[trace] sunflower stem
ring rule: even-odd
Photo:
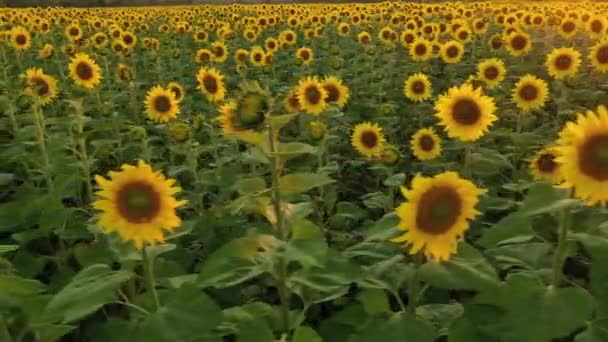
[[[157,291],[156,290],[156,286],[154,274],[154,259],[150,257],[147,251],[147,247],[145,245],[142,249],[142,259],[143,259],[146,284],[148,290],[151,294],[153,298],[156,310],[160,309],[160,303]]]
[[[558,230],[558,238],[556,250],[554,255],[552,284],[554,287],[558,287],[562,281],[563,275],[563,265],[565,261],[567,249],[567,243],[568,231],[570,227],[571,223],[571,214],[569,210],[562,210],[560,214]]]
[[[78,118],[76,130],[77,136],[78,151],[79,151],[78,157],[81,163],[81,167],[85,184],[85,190],[84,203],[88,203],[92,198],[93,194],[91,178],[91,173],[86,146],[86,138],[84,134],[84,114],[81,106],[75,110],[76,115]]]
[[[51,165],[46,145],[46,140],[45,138],[46,134],[45,130],[46,126],[40,103],[34,103],[34,121],[36,132],[36,138],[42,157],[43,168],[43,172],[48,192],[52,193],[54,190],[54,186],[51,174]]]
[[[6,321],[2,315],[0,313],[0,341],[6,341],[8,342],[13,341],[13,340],[9,332],[8,328],[6,324]]]
[[[418,302],[420,289],[420,283],[418,279],[417,274],[419,269],[422,264],[422,255],[418,253],[413,256],[414,269],[408,283],[408,299],[407,310],[410,314],[415,315],[416,307]]]
[[[287,234],[285,230],[283,213],[281,201],[281,192],[279,182],[279,168],[280,159],[276,156],[275,133],[271,123],[269,123],[268,128],[270,154],[269,157],[271,161],[272,186],[273,196],[273,204],[276,220],[276,224],[279,240],[286,241],[287,237]],[[281,254],[279,258],[278,272],[277,276],[279,293],[281,304],[281,320],[283,332],[288,333],[290,325],[289,318],[290,295],[286,284],[287,272],[287,266],[284,258]]]

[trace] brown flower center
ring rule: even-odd
[[[591,23],[590,27],[592,32],[596,33],[600,33],[602,32],[604,27],[603,26],[602,22],[598,20],[593,20]]]
[[[287,100],[289,104],[292,108],[298,109],[300,108],[300,104],[298,99],[295,93],[290,96],[289,96]]]
[[[89,80],[94,77],[93,76],[93,72],[92,68],[88,63],[84,62],[79,62],[76,66],[76,73],[78,77],[82,80]]]
[[[217,80],[213,75],[205,75],[202,81],[204,87],[209,93],[214,94],[219,90],[219,88]]]
[[[132,36],[130,35],[125,35],[123,38],[124,43],[128,45],[131,45],[132,44],[134,40]]]
[[[463,125],[472,125],[478,122],[481,116],[481,110],[478,104],[473,100],[468,98],[464,98],[458,100],[453,106],[453,118],[458,124]]]
[[[451,45],[453,46],[449,46],[446,50],[446,55],[450,58],[455,58],[458,56],[459,52],[459,48],[455,46]]]
[[[416,94],[424,94],[425,90],[426,90],[426,86],[424,82],[420,80],[415,80],[417,81],[413,82],[411,89]]]
[[[604,181],[608,180],[608,133],[602,133],[589,137],[579,148],[579,159],[578,163],[579,167],[584,174],[598,181]]]
[[[256,62],[261,62],[262,60],[262,54],[260,53],[255,53],[253,57]]]
[[[408,44],[410,44],[415,40],[415,36],[412,34],[406,34],[404,37],[404,41]]]
[[[22,34],[18,34],[15,38],[15,40],[18,45],[25,45],[27,42],[27,38],[26,36]]]
[[[418,203],[418,208],[416,214],[416,224],[420,230],[427,234],[438,235],[443,234],[450,230],[457,221],[461,213],[463,204],[460,196],[452,187],[444,186],[436,186],[426,191],[421,197]]]
[[[330,103],[332,102],[336,102],[340,97],[340,92],[336,86],[332,84],[325,84],[327,85],[323,85],[323,87],[326,91],[328,95],[326,96],[325,101],[326,102]]]
[[[493,49],[498,49],[502,47],[503,42],[502,38],[498,37],[494,37],[491,42],[491,45]]]
[[[69,30],[69,34],[70,36],[74,36],[74,37],[79,35],[80,31],[79,29],[74,27]]]
[[[541,172],[547,174],[551,174],[557,169],[558,165],[555,160],[556,156],[550,153],[545,153],[540,156],[539,157],[537,161],[537,166],[540,171]]]
[[[176,86],[173,86],[169,89],[174,93],[176,100],[177,100],[181,99],[182,95],[181,89],[180,88]]]
[[[367,148],[371,149],[376,147],[378,145],[379,139],[378,134],[374,131],[369,130],[367,131],[362,132],[360,139],[361,143]]]
[[[601,64],[608,64],[608,45],[604,45],[599,48],[596,53],[596,61]]]
[[[463,30],[458,33],[458,38],[462,40],[466,40],[470,34],[466,31]]]
[[[494,66],[490,66],[490,67],[485,68],[483,72],[484,77],[489,80],[494,80],[498,77],[499,73],[499,72],[498,68]]]
[[[573,22],[569,21],[567,22],[566,22],[560,27],[562,27],[562,31],[566,33],[570,33],[574,31],[575,27],[575,25]]]
[[[571,57],[570,55],[562,54],[557,57],[554,62],[554,66],[559,70],[563,71],[568,70],[571,66],[573,62]]]
[[[224,48],[221,46],[217,46],[215,49],[215,53],[216,57],[220,57],[224,56],[224,52],[225,52]]]
[[[525,49],[526,46],[528,41],[525,36],[519,35],[515,35],[511,40],[511,46],[513,49],[513,50],[517,51]]]
[[[308,102],[314,105],[318,104],[321,100],[321,93],[317,87],[313,85],[306,87],[304,94]]]
[[[427,48],[425,44],[417,44],[415,47],[414,51],[416,55],[421,56],[425,55],[427,52]]]
[[[164,113],[168,112],[171,108],[171,103],[170,99],[166,96],[164,95],[160,95],[155,98],[153,104],[154,104],[154,108],[157,112]]]
[[[518,93],[520,98],[524,100],[525,101],[529,102],[533,101],[537,99],[539,95],[539,91],[537,87],[535,85],[529,84],[524,84],[520,89]]]
[[[310,57],[310,52],[307,50],[302,50],[300,53],[300,58],[305,61],[307,61]]]
[[[29,81],[35,90],[38,95],[39,96],[43,96],[48,94],[50,89],[48,83],[44,80],[43,79],[38,77],[35,77],[29,80]]]
[[[424,135],[419,138],[419,145],[422,150],[428,152],[433,150],[435,143],[432,137],[428,135]]]
[[[118,211],[122,217],[126,219],[129,223],[138,224],[149,222],[159,214],[161,206],[161,202],[159,193],[155,191],[154,186],[142,181],[134,181],[123,186],[116,194],[117,199],[116,204]]]

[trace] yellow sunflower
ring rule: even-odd
[[[518,107],[525,112],[540,108],[545,104],[549,94],[549,90],[546,82],[543,80],[533,75],[527,74],[519,79],[515,86],[512,93],[512,97]]]
[[[506,41],[506,49],[511,55],[516,57],[524,55],[530,52],[532,48],[531,38],[527,33],[520,31],[515,31],[508,35]]]
[[[504,80],[506,73],[506,69],[503,61],[496,58],[492,58],[481,61],[478,65],[478,70],[477,77],[486,84],[489,89],[494,88]]]
[[[333,76],[326,76],[321,83],[322,88],[327,92],[327,96],[325,99],[326,104],[332,103],[336,105],[340,108],[343,108],[346,104],[348,100],[350,95],[348,87],[343,84],[341,79]]]
[[[404,234],[391,240],[399,243],[404,242],[410,244],[410,254],[415,254],[421,251],[428,258],[435,261],[448,260],[457,250],[458,243],[470,226],[468,222],[480,214],[475,208],[478,202],[478,196],[486,191],[478,188],[472,182],[461,178],[456,172],[445,172],[433,177],[425,177],[418,175],[413,179],[411,189],[401,188],[402,194],[408,200],[396,209],[396,213],[400,220],[399,229],[405,231]]]
[[[441,52],[440,50],[442,60],[446,63],[452,64],[459,63],[464,53],[464,46],[461,42],[452,40],[454,41],[449,41],[445,43],[441,46]]]
[[[81,39],[83,35],[82,29],[76,24],[69,24],[65,29],[65,35],[70,41],[75,42]]]
[[[559,156],[558,149],[549,147],[550,148],[545,148],[537,152],[530,162],[530,172],[535,180],[546,180],[553,184],[560,184],[563,180],[560,168],[560,164],[556,161]]]
[[[177,201],[173,195],[182,190],[175,185],[175,179],[168,179],[159,171],[155,171],[143,161],[139,161],[136,166],[124,164],[118,172],[113,171],[109,172],[110,180],[99,175],[95,176],[96,183],[100,186],[100,190],[96,193],[100,198],[93,203],[94,208],[102,211],[97,222],[106,234],[117,233],[123,241],[132,241],[139,250],[146,244],[153,244],[164,241],[163,230],[173,231],[181,225],[181,220],[176,214],[175,209],[186,204],[186,201]]]
[[[440,121],[440,125],[444,126],[448,136],[452,138],[457,138],[464,141],[475,141],[485,134],[485,133],[497,118],[494,114],[496,109],[493,98],[486,96],[481,93],[481,88],[474,89],[472,85],[468,84],[464,84],[459,87],[453,87],[445,94],[440,96],[435,103],[436,116]]]
[[[26,91],[28,94],[38,100],[42,105],[46,105],[52,102],[57,95],[57,83],[54,78],[44,73],[42,69],[38,68],[30,68],[26,70],[25,77],[25,81],[27,86]]]
[[[590,36],[595,39],[605,37],[606,33],[606,30],[608,26],[608,19],[604,16],[598,14],[589,19],[587,23],[587,31]]]
[[[11,45],[14,49],[19,50],[24,50],[28,49],[31,45],[31,38],[30,34],[26,29],[21,26],[16,26],[11,29],[10,34],[10,39]]]
[[[320,115],[327,107],[327,103],[325,100],[328,96],[327,91],[322,86],[321,82],[315,77],[308,77],[300,80],[296,90],[301,109],[306,112],[315,115]]]
[[[405,97],[412,101],[417,102],[421,102],[426,100],[430,98],[432,94],[432,85],[430,81],[426,75],[422,73],[418,73],[408,77],[405,81],[403,91]]]
[[[251,64],[257,67],[260,67],[266,65],[266,54],[264,50],[259,46],[253,46],[250,51],[249,55],[249,59]]]
[[[171,82],[167,85],[167,89],[171,91],[174,95],[175,99],[178,103],[181,102],[185,95],[183,87],[178,83],[176,82]]]
[[[158,122],[167,122],[176,118],[180,111],[178,104],[172,91],[158,85],[150,89],[145,100],[146,114],[149,119]]]
[[[101,70],[94,60],[85,53],[76,53],[70,62],[69,67],[70,76],[76,85],[89,89],[95,88],[100,84],[101,78]]]
[[[558,31],[558,34],[564,38],[568,38],[567,39],[572,37],[576,34],[577,30],[577,21],[574,20],[570,18],[566,18],[560,23]]]
[[[217,69],[213,68],[209,68],[201,67],[196,76],[199,84],[198,88],[201,90],[202,94],[206,96],[209,101],[215,103],[219,102],[223,100],[225,96],[225,88],[223,80],[224,76]]]
[[[296,113],[300,111],[301,109],[297,94],[297,88],[294,88],[288,93],[283,102],[283,104],[286,110],[291,113]]]
[[[234,58],[237,65],[244,65],[249,55],[249,53],[246,49],[240,48],[241,49],[237,49],[234,54]]]
[[[226,44],[222,41],[217,41],[212,44],[211,45],[211,49],[210,49],[213,53],[213,57],[215,62],[223,63],[228,57],[228,50]]]
[[[432,128],[422,128],[417,131],[412,137],[410,143],[412,152],[417,159],[422,160],[429,160],[433,159],[437,157],[441,154],[441,141],[439,137]]]
[[[589,53],[589,58],[593,67],[598,71],[603,72],[608,72],[608,39],[604,39],[599,41],[592,46]]]
[[[356,125],[351,136],[351,145],[360,153],[369,158],[377,155],[382,152],[385,141],[386,141],[381,128],[378,124],[367,122]]]
[[[568,122],[560,133],[558,141],[558,151],[561,155],[555,160],[560,164],[566,187],[574,187],[574,196],[586,201],[590,206],[600,202],[604,206],[608,201],[608,112],[604,106],[599,106],[595,112],[589,111],[585,114],[579,113],[576,122]]]
[[[38,58],[43,59],[47,59],[51,58],[54,54],[54,48],[52,44],[49,44],[47,43],[40,49],[38,54]]]
[[[432,54],[432,49],[430,43],[426,40],[421,38],[417,38],[409,47],[409,54],[413,61],[424,61],[430,58]]]
[[[313,50],[309,48],[305,47],[301,47],[303,48],[299,48],[296,52],[296,57],[299,62],[303,65],[307,65],[311,64],[314,58]]]
[[[196,63],[201,64],[207,64],[211,62],[212,58],[213,55],[211,51],[207,49],[198,49],[196,53],[195,59]]]
[[[367,44],[371,42],[371,36],[368,32],[364,31],[357,33],[357,41],[362,44]]]
[[[554,48],[550,54],[547,57],[545,65],[549,74],[556,79],[560,79],[573,76],[578,72],[581,62],[581,56],[580,52],[572,48],[565,47],[567,48]]]
[[[272,37],[268,37],[264,42],[264,44],[266,48],[269,53],[273,53],[276,52],[279,48],[280,47],[279,42],[278,40]]]
[[[107,37],[104,33],[100,32],[99,32],[94,35],[93,34],[92,40],[95,47],[100,49],[105,48],[108,44],[109,42]]]
[[[120,63],[118,65],[118,78],[120,81],[127,82],[131,81],[133,78],[133,73],[130,68],[130,67],[124,64]]]

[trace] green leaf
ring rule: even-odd
[[[358,294],[357,298],[362,304],[365,310],[368,314],[373,315],[381,313],[390,312],[390,307],[386,293],[386,292],[380,289],[366,289]]]
[[[389,320],[379,319],[373,321],[369,324],[359,333],[351,337],[348,342],[367,342],[371,341],[394,342],[412,341],[421,342],[433,342],[436,337],[433,328],[425,322],[418,320],[413,316],[407,313],[396,313]]]
[[[249,178],[244,178],[239,180],[234,186],[237,191],[241,194],[254,194],[262,191],[266,189],[266,183],[264,179],[260,177],[253,177]]]
[[[295,329],[295,331],[293,337],[291,341],[294,342],[322,342],[323,340],[317,333],[315,330],[309,327],[305,326],[300,326]]]
[[[191,284],[185,284],[180,288],[173,291],[162,299],[167,302],[159,309],[151,315],[146,318],[139,328],[141,334],[152,337],[148,340],[161,341],[171,341],[192,340],[204,337],[221,322],[222,316],[222,311],[206,294]]]
[[[418,306],[416,309],[416,315],[425,321],[431,323],[441,335],[447,334],[449,326],[464,313],[463,306],[459,303],[454,303],[452,304],[430,304]]]
[[[39,325],[34,328],[36,334],[39,341],[50,342],[58,341],[62,337],[66,335],[72,331],[76,328],[75,326],[54,324],[45,324],[43,325]]]
[[[608,263],[608,227],[602,227],[592,234],[584,233],[576,233],[569,235],[574,239],[582,243],[591,256],[590,276],[591,280],[591,289],[592,293],[598,301],[598,310],[601,318],[608,318],[608,285],[608,270],[605,265]]]
[[[106,265],[96,264],[88,267],[79,272],[72,280],[72,281],[53,297],[46,308],[47,314],[52,315],[60,315],[63,319],[63,323],[76,321],[94,312],[104,305],[112,301],[114,297],[115,290],[132,277],[133,273],[123,270],[117,271],[113,271]]]
[[[516,341],[545,342],[555,338],[565,337],[584,325],[591,315],[593,308],[592,298],[583,289],[575,287],[563,288],[555,288],[551,286],[545,286],[533,276],[523,273],[516,273],[509,276],[506,282],[494,291],[480,294],[476,299],[478,303],[495,305],[505,309],[506,315],[500,322],[501,334],[505,341]]]
[[[284,114],[282,115],[272,116],[271,115],[269,119],[272,125],[274,130],[279,130],[290,122],[298,116],[298,114]]]
[[[274,154],[285,160],[288,160],[299,156],[303,154],[312,154],[316,153],[316,148],[313,146],[308,144],[296,142],[290,142],[288,143],[280,143],[278,146],[278,151]]]
[[[608,341],[608,319],[603,319],[601,320],[596,320],[592,322],[588,325],[587,329],[583,332],[576,336],[574,342],[603,342]]]
[[[529,190],[520,210],[520,212],[530,215],[534,215],[559,209],[553,208],[555,203],[567,198],[567,194],[563,190],[559,190],[555,188],[550,184],[543,182],[534,184]]]
[[[19,245],[0,245],[0,254],[6,253],[10,252],[15,251],[19,248]]]
[[[386,179],[383,183],[385,186],[394,187],[398,187],[402,186],[405,182],[406,181],[406,177],[405,173],[397,173],[399,174],[392,175]]]
[[[450,325],[448,329],[448,341],[453,342],[502,342],[501,337],[503,331],[498,328],[500,321],[504,316],[503,310],[495,306],[489,305],[469,304],[464,307],[464,314]]]
[[[533,237],[534,233],[531,225],[530,218],[519,213],[512,213],[498,221],[494,226],[493,226],[485,230],[481,238],[477,242],[482,246],[488,248],[497,245],[502,241],[518,237]]]
[[[281,189],[282,194],[291,195],[300,193],[305,192],[316,187],[326,185],[334,182],[334,180],[327,176],[323,174],[303,173],[294,173],[283,176],[279,179],[279,185]]]
[[[497,275],[495,270],[481,254],[474,248],[466,244],[460,244],[458,253],[449,260],[440,263],[429,261],[422,265],[418,271],[418,277],[422,280],[436,287],[446,289],[458,289],[487,290],[492,289],[497,287],[499,283]]]
[[[45,285],[38,281],[33,279],[27,279],[14,275],[0,275],[0,307],[7,305],[17,305],[19,300],[23,297],[32,296],[40,293],[45,290]]]

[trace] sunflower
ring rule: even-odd
[[[559,25],[558,34],[564,38],[568,39],[572,37],[576,34],[577,30],[577,21],[574,20],[569,18],[565,18]]]
[[[249,55],[249,59],[251,64],[257,67],[260,67],[266,65],[266,54],[264,50],[259,46],[253,46],[250,51]]]
[[[464,48],[463,44],[458,41],[451,41],[444,43],[441,47],[441,56],[442,60],[446,63],[453,64],[458,63],[461,59],[464,53]]]
[[[349,24],[345,22],[340,22],[337,27],[337,34],[343,37],[348,36],[350,32],[350,28]]]
[[[498,34],[494,34],[488,41],[488,45],[493,49],[496,50],[500,49],[503,45],[504,44],[504,40],[503,36],[497,33]]]
[[[297,94],[297,88],[294,88],[288,93],[283,102],[283,104],[286,110],[291,113],[296,113],[300,111],[301,109]]]
[[[178,103],[183,99],[185,94],[183,88],[179,83],[175,82],[171,82],[167,85],[167,89],[171,91],[174,95],[175,99]]]
[[[462,238],[469,225],[468,221],[473,219],[480,214],[475,208],[478,202],[478,196],[486,191],[478,188],[471,182],[462,178],[455,172],[445,172],[432,177],[425,177],[418,175],[412,181],[411,189],[401,188],[402,194],[408,200],[396,209],[396,213],[400,220],[399,229],[404,231],[404,234],[391,240],[398,243],[405,242],[411,244],[409,254],[415,254],[421,251],[428,258],[435,261],[448,260],[457,250],[458,241]]]
[[[527,33],[520,31],[515,31],[508,35],[506,41],[506,48],[511,55],[516,57],[524,55],[531,51],[532,45],[530,37]]]
[[[273,53],[277,51],[279,48],[280,47],[279,42],[278,40],[272,37],[270,37],[265,40],[264,44],[266,48],[269,53]]]
[[[104,33],[100,32],[99,32],[94,35],[93,34],[92,40],[95,47],[100,49],[105,48],[108,44],[108,39],[107,37]]]
[[[432,94],[432,85],[430,81],[426,75],[422,73],[418,73],[408,77],[405,81],[403,90],[405,97],[412,101],[417,102],[421,102],[426,100],[430,98]]]
[[[587,31],[592,38],[603,38],[606,34],[606,30],[608,26],[608,20],[605,16],[595,15],[587,21]]]
[[[292,45],[296,43],[297,41],[297,33],[292,30],[283,30],[279,35],[279,39],[281,43],[284,43],[288,45]]]
[[[120,38],[128,48],[132,49],[136,46],[137,42],[137,36],[131,32],[127,31],[123,31]]]
[[[493,98],[481,94],[481,88],[474,89],[472,85],[468,84],[464,84],[459,87],[453,87],[449,89],[447,94],[441,95],[435,103],[436,116],[440,119],[440,125],[444,126],[449,137],[453,138],[457,138],[464,141],[475,141],[485,134],[485,133],[497,118],[494,114],[496,108]]]
[[[57,94],[57,87],[56,80],[52,77],[44,73],[42,69],[38,68],[30,68],[26,70],[25,76],[25,80],[27,87],[26,92],[31,96],[38,100],[43,105],[47,105],[53,101]]]
[[[341,79],[333,76],[326,76],[321,83],[321,87],[327,92],[327,96],[325,99],[326,104],[332,103],[336,104],[339,108],[343,108],[346,104],[348,100],[350,95],[348,87],[343,84]]]
[[[560,170],[560,164],[556,161],[559,156],[559,151],[555,148],[544,148],[536,153],[536,154],[530,162],[530,170],[534,179],[537,180],[546,180],[554,184],[560,184],[563,180]]]
[[[441,154],[441,141],[439,137],[432,128],[424,128],[419,130],[412,136],[411,143],[411,148],[414,156],[420,160],[429,160],[433,159],[437,157]]]
[[[585,114],[579,113],[576,122],[568,122],[560,133],[558,141],[560,156],[555,160],[560,164],[566,186],[574,187],[574,196],[584,200],[590,205],[594,205],[599,202],[604,206],[608,201],[608,110],[603,106],[599,106],[595,112],[589,111]]]
[[[251,42],[255,42],[257,39],[257,35],[256,31],[250,28],[243,30],[243,36],[247,41]]]
[[[321,82],[315,77],[308,77],[300,80],[296,90],[301,109],[306,112],[315,115],[320,115],[327,107],[327,103],[325,100],[328,96],[327,91],[322,86]]]
[[[554,48],[550,54],[547,57],[545,65],[549,74],[556,79],[560,79],[576,75],[581,63],[581,56],[580,52],[572,48]]]
[[[357,33],[357,41],[362,44],[367,44],[371,42],[371,36],[368,32],[364,31]]]
[[[207,64],[211,62],[212,58],[213,55],[211,51],[207,49],[198,49],[196,53],[195,59],[196,63],[201,64]]]
[[[213,68],[209,68],[201,67],[196,76],[199,84],[198,88],[201,90],[202,94],[206,96],[209,101],[214,103],[219,102],[223,100],[225,96],[225,88],[223,80],[224,76],[217,69]]]
[[[426,40],[421,38],[417,38],[409,47],[409,54],[413,61],[425,61],[431,57],[432,51],[430,43]]]
[[[101,70],[94,60],[84,53],[77,53],[71,60],[69,66],[70,76],[73,80],[75,84],[84,88],[91,89],[96,87],[100,84],[101,78]]]
[[[133,78],[133,74],[129,66],[125,65],[126,64],[119,63],[118,66],[118,78],[120,81],[127,82],[131,81]]]
[[[19,50],[24,50],[28,49],[31,45],[31,38],[30,34],[26,29],[21,26],[16,26],[11,29],[10,34],[10,39],[11,45],[14,49]]]
[[[603,72],[608,72],[608,38],[603,40],[599,41],[591,47],[589,54],[589,58],[593,67],[598,71]]]
[[[249,53],[246,49],[240,48],[241,49],[237,49],[234,54],[234,58],[237,65],[244,65],[248,57]]]
[[[208,34],[207,32],[203,30],[199,30],[194,33],[193,37],[195,41],[196,42],[200,43],[202,42],[206,42],[208,39]]]
[[[38,54],[38,58],[43,59],[47,59],[51,58],[54,54],[54,48],[52,44],[48,44],[47,42],[39,51]]]
[[[83,35],[82,29],[76,24],[71,24],[66,27],[65,31],[65,35],[70,41],[75,42],[81,39]]]
[[[385,142],[385,138],[383,134],[382,129],[378,124],[367,122],[356,125],[351,136],[351,145],[360,153],[369,158],[377,155],[383,150],[383,146]]]
[[[305,47],[301,47],[303,48],[299,48],[296,52],[296,57],[299,62],[303,65],[308,65],[312,63],[314,57],[313,50],[309,48]]]
[[[149,119],[159,122],[167,122],[176,118],[180,111],[178,104],[172,91],[158,85],[150,89],[145,100],[146,114]]]
[[[222,63],[227,60],[228,54],[228,50],[225,43],[222,41],[217,41],[212,44],[211,45],[211,50],[213,54],[214,61],[221,63]]]
[[[526,112],[542,107],[548,98],[549,92],[547,83],[544,80],[540,79],[533,75],[527,74],[519,79],[514,88],[512,94],[513,99],[516,103],[517,107]]]
[[[492,58],[481,61],[478,65],[478,70],[477,77],[487,85],[490,89],[495,87],[504,80],[506,73],[506,69],[503,61],[496,58]]]
[[[174,186],[175,180],[166,178],[160,171],[155,171],[143,161],[139,161],[136,166],[124,164],[118,172],[110,171],[110,180],[96,174],[95,179],[101,189],[96,193],[100,198],[93,203],[93,207],[103,212],[99,215],[98,223],[106,234],[117,232],[123,241],[132,241],[139,250],[145,244],[153,244],[164,241],[163,230],[173,231],[182,224],[174,210],[187,202],[174,199],[174,194],[182,190],[178,187]]]

